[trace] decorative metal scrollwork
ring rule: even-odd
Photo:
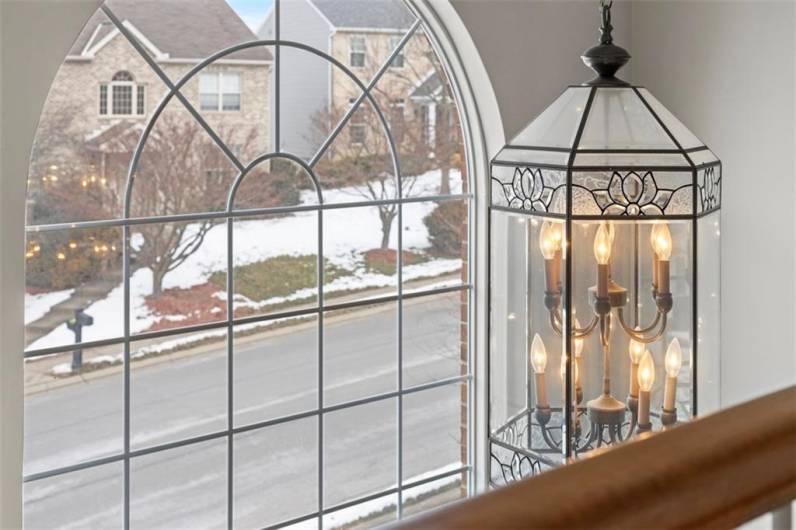
[[[699,172],[701,173],[698,186],[700,206],[700,212],[703,213],[711,211],[720,207],[721,197],[721,174],[720,169],[716,166],[710,166]]]
[[[546,213],[551,211],[551,205],[555,191],[564,186],[563,177],[560,171],[548,171],[540,168],[522,167],[516,167],[511,182],[504,182],[492,176],[492,180],[502,188],[503,196],[497,200],[505,199],[505,204],[510,208]]]
[[[678,190],[659,187],[652,172],[648,171],[641,175],[634,171],[627,171],[622,173],[614,171],[606,188],[589,190],[603,215],[643,216],[654,215],[664,215],[673,195]]]

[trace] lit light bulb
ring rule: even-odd
[[[566,373],[566,367],[568,358],[566,355],[562,355],[561,359],[560,370],[560,376],[562,381],[564,381]],[[572,363],[573,375],[573,379],[577,385],[579,381],[579,372],[577,363]]]
[[[645,392],[650,392],[654,383],[655,375],[655,368],[653,359],[650,352],[646,351],[643,356],[640,363],[638,373],[638,381],[640,389]]]
[[[681,369],[682,363],[682,350],[678,339],[674,338],[670,343],[667,349],[665,357],[665,369],[669,377],[676,377]]]
[[[546,221],[544,222],[540,231],[539,246],[543,257],[548,260],[553,258],[556,252],[561,249],[562,233],[559,224]]]
[[[631,337],[629,344],[629,352],[631,360],[633,364],[639,364],[645,352],[645,348],[644,344],[634,340]],[[640,330],[637,326],[635,330]]]
[[[580,357],[583,350],[584,344],[584,339],[581,337],[574,336],[573,339],[574,354],[576,358]],[[575,329],[579,329],[581,327],[579,322],[577,318],[574,318],[574,325]]]
[[[672,251],[672,238],[667,223],[663,222],[654,225],[652,229],[650,238],[652,247],[659,260],[664,261],[669,261]]]
[[[543,374],[545,370],[547,362],[547,356],[544,344],[539,334],[538,333],[534,335],[531,347],[531,362],[534,372],[538,374]]]
[[[611,253],[611,246],[612,242],[610,234],[610,230],[605,223],[601,223],[595,236],[594,243],[594,255],[599,265],[607,265],[610,259]]]

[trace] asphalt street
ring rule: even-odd
[[[233,511],[236,528],[262,527],[317,510],[319,490],[319,422],[318,415],[236,435],[233,441]],[[227,353],[222,341],[214,349],[131,370],[131,450],[136,450],[222,430],[227,426]],[[25,475],[117,454],[123,450],[123,376],[117,373],[31,395],[26,400]],[[131,526],[135,528],[220,528],[226,525],[228,439],[224,437],[131,459]],[[233,407],[235,427],[317,408],[318,402],[318,327],[311,322],[275,333],[235,338]],[[391,398],[323,415],[323,504],[330,506],[395,485],[397,472],[397,399]],[[328,317],[323,337],[324,403],[328,406],[397,389],[397,304],[389,303],[369,311]],[[123,463],[117,462],[25,484],[25,520],[27,528],[113,528],[122,527]],[[403,477],[407,480],[460,462],[460,385],[450,385],[405,396],[403,403]],[[404,386],[411,386],[460,374],[458,292],[425,299],[404,301]]]

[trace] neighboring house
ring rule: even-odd
[[[39,141],[47,142],[46,136],[54,131],[69,135],[75,148],[94,153],[96,162],[92,176],[105,182],[105,168],[110,157],[126,161],[130,159],[130,151],[159,102],[167,92],[167,86],[102,11],[96,11],[75,42],[55,78],[42,115]],[[255,36],[224,0],[155,0],[159,5],[153,10],[152,1],[128,0],[107,0],[107,4],[167,76],[175,82],[204,58],[237,43],[254,40]],[[263,47],[239,52],[204,69],[180,90],[213,129],[237,152],[250,158],[270,148],[270,72],[273,56]],[[177,98],[173,98],[163,115],[178,115],[189,119],[189,114]],[[68,124],[68,131],[57,131],[63,122]],[[35,187],[40,179],[32,178]]]
[[[280,33],[283,39],[304,43],[332,56],[349,69],[366,85],[414,22],[415,18],[401,0],[290,0],[282,2]],[[280,71],[282,112],[281,127],[282,148],[304,157],[312,157],[322,140],[316,135],[318,117],[329,116],[332,127],[338,117],[362,92],[342,70],[306,52],[282,48],[283,66]],[[437,113],[434,107],[438,93],[423,87],[433,85],[440,88],[439,65],[432,62],[435,56],[423,32],[415,35],[398,55],[373,91],[393,129],[396,142],[402,142],[404,121],[417,118],[423,120],[422,133],[431,146],[435,137],[434,124]],[[356,112],[336,146],[337,153],[346,153],[341,144],[347,143],[352,146],[364,143],[367,135],[375,133],[362,122],[363,114]],[[257,33],[261,39],[274,39],[273,9]]]

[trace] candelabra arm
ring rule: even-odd
[[[555,333],[560,336],[562,335],[562,329],[560,323],[560,318],[557,311],[554,309],[549,311],[550,324]]]
[[[573,338],[578,339],[584,338],[590,335],[594,331],[600,319],[595,315],[587,326],[580,328],[573,326]],[[558,311],[559,310],[551,309],[549,313],[550,324],[552,328],[557,335],[562,336],[563,332],[563,321]]]
[[[574,338],[584,338],[590,335],[598,324],[599,320],[598,316],[594,315],[590,323],[586,327],[580,328],[574,328]]]
[[[648,344],[656,341],[661,338],[667,326],[667,314],[659,310],[652,324],[641,330],[636,330],[630,327],[625,321],[623,313],[623,308],[619,307],[617,310],[618,319],[623,330],[634,340],[644,344]],[[660,326],[657,332],[651,336],[646,336],[644,335],[660,324]]]

